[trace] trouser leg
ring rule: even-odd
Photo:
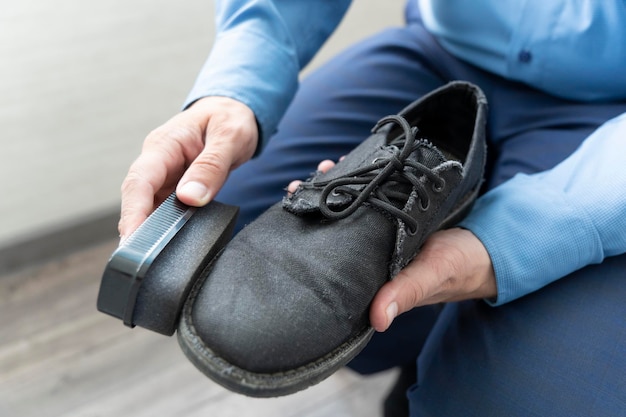
[[[626,363],[626,254],[582,269],[535,293],[503,306],[492,308],[480,300],[446,304],[419,355],[418,364],[418,382],[409,392],[412,416],[565,416],[581,415],[608,416],[626,415],[626,380],[623,376]],[[492,158],[486,188],[493,188],[520,172],[531,173],[550,169],[571,154],[583,140],[604,122],[626,111],[626,103],[577,103],[550,96],[521,84],[476,72],[476,79],[469,73],[467,80],[480,82],[490,102],[489,133],[489,150]]]
[[[509,416],[513,417],[544,416],[626,416],[626,410],[626,306],[626,255],[607,259],[603,264],[587,267],[533,294],[497,308],[492,308],[479,301],[470,301],[446,306],[418,361],[418,383],[409,392],[412,416]]]

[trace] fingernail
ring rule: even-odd
[[[191,198],[195,200],[200,204],[204,204],[208,202],[209,196],[209,192],[206,186],[198,182],[192,181],[183,185],[179,190],[179,194],[183,194],[187,197]]]
[[[398,305],[395,301],[388,305],[386,309],[387,327],[389,327],[397,315],[398,313]]]

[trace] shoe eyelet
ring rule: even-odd
[[[376,157],[376,158],[372,160],[371,164],[376,164],[381,161],[385,159],[386,158],[380,157]]]
[[[415,230],[412,230],[408,225],[406,230],[407,236],[411,237],[416,235],[419,229],[419,228],[420,227],[416,226]]]
[[[332,190],[330,194],[335,197],[340,197],[341,195],[341,193],[337,191],[336,187],[335,189]]]
[[[418,207],[421,212],[427,212],[430,207],[430,200],[428,200],[425,206],[421,204],[422,202],[422,200],[420,200],[419,204],[418,202]]]
[[[432,190],[437,193],[440,193],[445,188],[446,184],[446,183],[445,179],[441,178],[439,184],[433,183],[432,186]]]

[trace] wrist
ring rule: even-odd
[[[464,248],[462,258],[459,265],[465,272],[461,274],[462,281],[465,285],[463,291],[467,296],[466,298],[496,298],[497,292],[494,268],[489,254],[482,242],[469,230],[460,228],[451,229],[462,241],[458,247]]]

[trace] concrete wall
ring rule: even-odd
[[[119,203],[119,187],[129,165],[139,152],[145,134],[178,111],[210,47],[213,34],[212,2],[205,0],[168,1],[162,0],[104,1],[56,0],[20,0],[3,4],[0,14],[0,179],[2,186],[0,197],[0,249],[105,214],[116,213]],[[403,0],[357,0],[337,32],[314,61],[313,67],[355,40],[386,26],[401,23]]]

